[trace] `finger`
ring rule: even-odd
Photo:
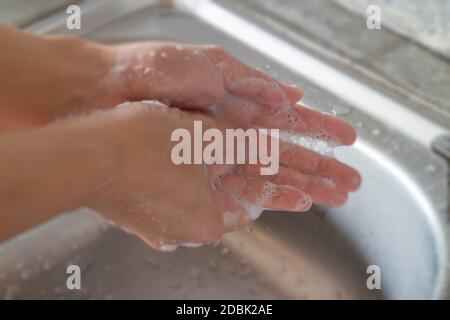
[[[302,97],[303,96],[303,92],[301,89],[294,85],[286,85],[282,84],[282,86],[289,100],[295,103],[299,101]]]
[[[263,72],[259,70],[246,65],[227,53],[221,47],[208,47],[205,51],[208,56],[211,60],[219,69],[223,75],[225,87],[231,94],[248,99],[271,105],[278,105],[291,104],[296,102],[301,98],[302,93],[299,89],[292,86],[288,86],[280,83]]]
[[[305,135],[318,139],[326,141],[331,141],[337,144],[351,145],[356,140],[356,133],[351,125],[339,118],[305,107],[298,105],[281,108],[268,106],[264,105],[238,97],[230,96],[226,96],[214,109],[217,117],[222,120],[227,120],[232,123],[244,126],[252,126],[270,128],[276,128],[283,131]]]
[[[350,191],[354,191],[360,186],[361,180],[360,174],[355,169],[333,158],[327,157],[307,149],[287,143],[281,142],[280,153],[280,161],[290,168],[298,171],[304,174],[315,175],[330,178],[337,184],[341,184]]]
[[[120,71],[119,84],[125,98],[132,101],[150,99],[157,99],[171,106],[203,110],[220,101],[224,94],[223,76],[206,55],[201,53],[198,46],[181,46],[176,43],[167,43],[130,45],[119,47],[120,57],[118,64]]]
[[[253,205],[274,210],[293,211],[307,211],[312,204],[310,196],[302,191],[289,186],[281,185],[277,185],[267,181],[262,181],[255,179],[248,178],[235,174],[227,174],[221,178],[221,185],[224,190]]]
[[[163,252],[171,252],[175,251],[178,247],[178,245],[176,244],[165,243],[164,241],[159,238],[152,236],[147,233],[138,231],[134,232],[133,232],[136,236],[146,243],[149,246],[155,250]]]
[[[348,190],[344,186],[336,184],[330,179],[318,176],[307,175],[285,167],[280,167],[278,172],[276,175],[268,176],[260,176],[260,165],[243,165],[237,167],[237,173],[241,174],[247,177],[252,177],[258,179],[264,179],[276,184],[284,185],[288,185],[303,191],[311,196],[313,203],[335,207],[338,207],[346,203]]]
[[[275,112],[269,108],[260,108],[259,112],[255,113],[253,119],[253,124],[263,127],[275,128],[292,133],[296,133],[309,136],[321,140],[334,142],[338,144],[349,145],[353,144],[356,139],[356,133],[351,125],[339,118],[299,105],[294,105],[293,107],[285,108],[279,110]],[[236,104],[239,102],[233,102]]]
[[[216,190],[222,199],[223,203],[224,209],[222,216],[225,229],[225,232],[231,232],[245,227],[249,225],[255,221],[257,217],[253,216],[246,207],[244,203],[237,200],[230,194],[222,190]]]

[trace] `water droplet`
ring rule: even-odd
[[[165,59],[169,57],[168,56],[167,52],[163,52],[160,54],[161,58]]]
[[[211,271],[213,272],[217,272],[218,270],[218,265],[216,261],[214,259],[210,258],[209,260],[208,258],[208,265]]]
[[[23,281],[24,281],[28,280],[30,276],[30,272],[29,272],[25,270],[23,270],[22,272],[21,270],[20,276]]]
[[[380,129],[376,128],[371,131],[371,132],[373,136],[379,136],[381,132]]]
[[[395,152],[399,151],[400,150],[400,146],[398,144],[394,143],[391,145],[391,148],[394,153]]]
[[[155,259],[151,257],[147,257],[145,260],[148,265],[153,269],[159,269],[160,265],[158,261]]]
[[[223,248],[221,251],[221,256],[225,257],[226,256],[230,253],[230,250],[227,248]]]
[[[360,122],[356,122],[354,125],[356,128],[360,128],[364,127],[364,123],[359,121]]]
[[[335,105],[331,107],[331,112],[332,110],[333,115],[338,116],[345,116],[351,114],[352,110],[350,107],[343,105]]]
[[[436,168],[437,169],[435,165],[431,164],[428,164],[425,168],[425,172],[429,173],[433,173],[436,172]]]

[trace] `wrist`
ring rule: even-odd
[[[4,85],[0,90],[0,97],[2,101],[0,130],[9,128],[33,126],[45,123],[51,120],[65,115],[96,108],[106,108],[114,105],[121,100],[107,81],[111,68],[114,64],[112,52],[105,46],[94,44],[80,39],[67,37],[43,37],[7,28],[0,28],[0,36],[5,46],[0,59],[0,64],[2,68],[0,79]]]
[[[150,119],[141,113],[135,112],[126,108],[113,108],[115,109],[97,112],[89,116],[84,118],[82,126],[84,127],[86,132],[85,136],[87,140],[91,139],[92,153],[91,158],[95,168],[96,176],[96,184],[91,186],[83,204],[85,206],[101,212],[103,207],[108,204],[104,200],[121,195],[116,193],[116,186],[122,184],[118,181],[129,178],[135,170],[135,167],[130,167],[130,163],[136,163],[136,159],[140,158],[144,153],[141,144],[142,139],[149,139],[149,137],[142,137],[147,134],[144,125],[145,119],[149,121]],[[145,126],[149,126],[148,122]]]
[[[58,111],[62,110],[66,113],[73,113],[95,109],[102,109],[112,107],[120,102],[120,98],[116,90],[114,90],[114,84],[110,79],[111,72],[115,63],[115,58],[113,52],[106,46],[93,43],[78,38],[64,37],[50,37],[45,39],[54,58],[52,69],[56,81],[61,81],[61,104]]]

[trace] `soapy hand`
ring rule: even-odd
[[[108,125],[108,134],[116,146],[118,163],[118,168],[89,198],[86,205],[100,213],[109,220],[141,238],[155,249],[169,251],[176,249],[177,245],[190,246],[215,242],[224,234],[252,224],[264,208],[285,211],[307,211],[313,202],[337,206],[345,202],[348,191],[357,188],[359,184],[359,174],[351,168],[335,160],[296,146],[282,144],[280,159],[282,165],[277,175],[262,176],[259,171],[260,165],[204,165],[175,165],[170,157],[173,144],[169,138],[175,129],[184,128],[192,132],[194,120],[202,121],[204,128],[224,128],[220,123],[203,113],[184,112],[176,108],[170,108],[160,103],[150,101],[121,104],[116,110],[109,111],[107,118],[117,119]]]
[[[276,128],[292,136],[298,135],[312,139],[326,141],[334,146],[352,144],[357,136],[351,126],[337,118],[308,108],[296,103],[302,96],[301,91],[297,88],[280,83],[258,70],[245,65],[228,54],[221,47],[183,45],[166,43],[142,43],[115,47],[117,55],[115,68],[113,72],[118,88],[122,88],[123,99],[127,100],[158,99],[173,107],[191,111],[195,110],[202,111],[216,121],[215,126],[234,128]],[[340,206],[345,203],[349,192],[357,189],[360,183],[360,176],[354,169],[329,156],[323,155],[294,144],[290,141],[281,141],[280,168],[278,174],[271,176],[261,176],[259,165],[239,165],[225,171],[216,182],[214,193],[221,195],[221,208],[215,207],[215,216],[220,215],[222,220],[228,223],[227,231],[234,230],[249,224],[260,215],[263,208],[288,211],[306,211],[312,203],[334,206]],[[224,168],[210,168],[209,172],[220,171]],[[171,244],[181,243],[172,239]]]
[[[261,71],[244,64],[226,52],[223,48],[216,46],[197,46],[172,43],[145,42],[113,46],[115,57],[114,75],[118,89],[121,88],[124,100],[158,99],[171,106],[189,110],[201,110],[210,112],[217,121],[230,127],[250,128],[276,128],[291,135],[299,135],[315,140],[327,141],[334,146],[350,145],[356,140],[356,133],[350,125],[340,119],[297,104],[302,95],[301,90],[294,86],[282,84]],[[320,155],[307,149],[284,142],[282,145],[281,172],[273,178],[289,184],[294,184],[311,195],[314,203],[335,206],[341,206],[346,200],[348,192],[356,190],[360,183],[360,176],[355,170],[332,158]],[[259,171],[253,167],[253,173]]]
[[[262,206],[277,210],[296,211],[306,211],[311,205],[310,197],[304,192],[287,184],[278,184],[276,180],[260,177],[253,179],[245,175],[246,169],[251,174],[252,165],[241,165],[242,170],[235,170],[227,165],[175,165],[171,160],[171,149],[173,145],[169,138],[175,129],[184,128],[192,132],[194,120],[202,121],[204,128],[221,128],[215,120],[202,114],[186,112],[152,101],[121,104],[116,110],[108,111],[99,122],[106,122],[106,134],[114,143],[118,169],[111,173],[109,179],[102,183],[90,197],[85,204],[119,226],[140,237],[151,246],[157,249],[170,251],[180,244],[188,245],[210,243],[217,241],[223,233],[233,231],[251,224],[260,212]],[[225,175],[215,175],[225,167]]]
[[[301,99],[302,93],[297,87],[282,84],[257,69],[247,66],[230,55],[223,48],[216,46],[199,46],[159,42],[145,42],[141,43],[124,44],[108,47],[113,63],[109,77],[114,80],[113,84],[114,92],[120,95],[119,100],[128,101],[138,101],[151,98],[159,100],[170,106],[174,106],[184,109],[205,109],[219,102],[226,93],[252,101],[275,105],[286,103],[286,99],[293,103]]]
[[[13,35],[7,39],[19,39],[18,43],[11,43],[2,63],[6,77],[0,95],[5,106],[0,110],[0,132],[9,132],[43,126],[60,117],[90,112],[94,109],[112,109],[102,115],[118,115],[118,127],[111,126],[112,142],[118,142],[121,166],[108,181],[103,182],[87,204],[114,222],[140,236],[156,249],[165,244],[208,243],[215,241],[222,233],[246,226],[259,216],[263,208],[286,211],[305,211],[314,203],[339,206],[345,202],[349,192],[357,189],[360,183],[360,176],[355,170],[331,157],[317,153],[291,140],[305,139],[326,141],[332,145],[351,145],[356,138],[355,131],[344,121],[297,104],[303,94],[298,88],[280,83],[261,71],[243,64],[218,46],[200,46],[158,42],[146,42],[116,45],[102,45],[78,39],[59,37],[45,38],[0,27],[0,32]],[[170,134],[177,128],[191,128],[194,119],[201,119],[210,128],[276,128],[290,138],[281,136],[279,170],[277,174],[270,176],[261,176],[260,165],[235,165],[228,167],[221,165],[191,165],[175,166],[170,159]],[[21,48],[25,42],[34,48],[17,57],[15,48]],[[76,206],[77,202],[60,203],[61,208]],[[166,105],[133,101],[160,100]],[[116,105],[130,100],[132,104],[115,109]],[[17,71],[24,67],[28,77]],[[96,114],[95,122],[101,122]]]

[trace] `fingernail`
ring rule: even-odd
[[[308,211],[312,205],[312,200],[310,196],[311,195],[305,194],[303,193],[301,197],[297,201],[293,209],[293,211]]]
[[[361,184],[361,178],[359,174],[358,174],[354,176],[353,176],[350,182],[350,186],[352,191],[356,190],[357,189],[358,189]]]
[[[296,102],[301,99],[303,95],[303,91],[298,87],[294,85],[285,85],[284,87],[286,92],[288,96],[291,101]]]

